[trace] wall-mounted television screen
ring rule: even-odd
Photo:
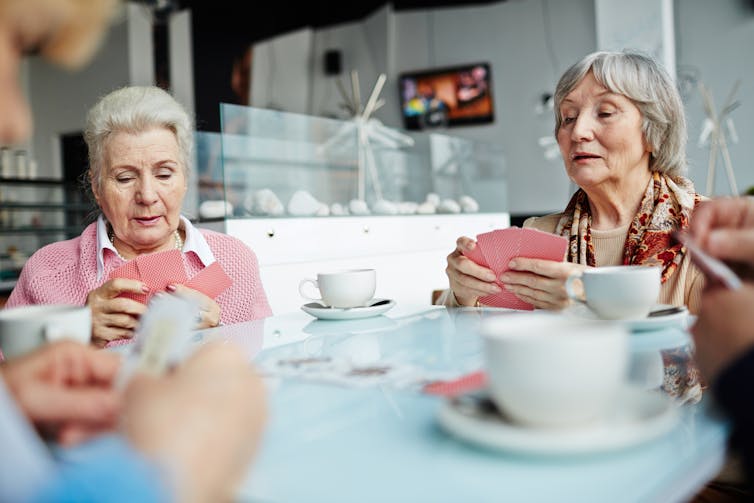
[[[420,129],[492,122],[494,118],[491,71],[489,63],[475,63],[458,66],[401,73],[399,77],[402,115],[405,129]]]

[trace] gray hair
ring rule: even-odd
[[[154,127],[162,127],[174,132],[185,173],[188,177],[194,144],[193,121],[182,105],[175,100],[170,94],[158,87],[150,86],[132,86],[118,89],[101,98],[88,113],[84,135],[89,151],[90,173],[90,182],[100,188],[105,147],[112,134],[119,132],[138,134]]]
[[[647,55],[632,51],[609,52],[599,51],[588,55],[565,71],[557,85],[554,99],[555,121],[555,132],[556,136],[562,124],[563,118],[560,111],[560,104],[591,70],[597,81],[611,92],[625,96],[637,106],[643,118],[642,131],[646,141],[652,150],[649,165],[650,170],[674,176],[682,174],[686,168],[686,151],[687,131],[683,104],[677,89],[667,71],[657,62]]]

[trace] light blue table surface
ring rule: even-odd
[[[564,457],[526,455],[476,447],[443,431],[436,417],[444,399],[421,393],[422,376],[451,378],[481,369],[482,345],[477,329],[480,319],[487,316],[518,316],[494,310],[470,310],[448,311],[443,308],[400,306],[377,318],[338,322],[316,320],[305,313],[292,313],[196,333],[195,342],[219,338],[240,344],[264,375],[269,389],[269,419],[260,450],[239,495],[240,501],[281,502],[611,502],[665,502],[686,500],[718,472],[724,460],[728,425],[717,415],[708,395],[698,405],[678,405],[681,419],[673,431],[645,443],[609,453]],[[325,382],[321,373],[305,371],[307,364],[324,362],[335,367],[349,364],[368,368],[383,365],[407,371],[386,379]],[[631,344],[634,357],[689,344],[685,330],[671,327],[656,331],[631,334]],[[297,362],[300,367],[287,368],[279,362]]]

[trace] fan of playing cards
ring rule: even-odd
[[[514,258],[519,257],[563,261],[568,244],[568,240],[564,237],[529,228],[520,228],[516,226],[477,235],[477,245],[471,252],[464,252],[465,256],[476,263],[491,270],[495,273],[497,285],[501,288],[502,292],[479,298],[480,302],[489,306],[525,310],[534,310],[533,306],[517,297],[511,292],[505,289],[499,279],[502,273],[509,269],[508,264]]]
[[[232,280],[224,271],[218,262],[214,262],[203,269],[191,278],[187,277],[183,262],[182,253],[178,249],[142,255],[112,271],[108,279],[119,278],[137,279],[146,284],[149,289],[148,293],[143,294],[125,293],[120,295],[145,304],[157,293],[165,291],[167,286],[171,284],[183,284],[214,299],[232,285]]]

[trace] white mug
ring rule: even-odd
[[[91,312],[88,306],[66,305],[59,304],[55,305],[35,305],[21,306],[0,311],[0,349],[6,359],[22,355],[46,343],[62,339],[73,339],[85,344],[89,343],[91,336]]]
[[[347,308],[365,306],[368,301],[373,298],[376,287],[376,271],[372,269],[355,269],[318,273],[316,279],[303,279],[299,285],[299,293],[305,298],[322,302],[326,305],[337,308]],[[313,285],[320,293],[320,297],[309,296],[304,290],[307,284]]]
[[[550,313],[533,313],[520,315],[492,317],[483,320],[480,328],[484,343],[484,363],[491,397],[505,417],[526,426],[551,428],[577,427],[597,421],[606,414],[626,382],[627,371],[630,353],[628,328],[616,322],[581,319]]]
[[[566,281],[566,289],[570,298],[578,302],[583,302],[599,317],[605,319],[636,319],[645,318],[656,303],[659,295],[661,283],[661,268],[653,266],[627,265],[587,268],[579,273],[570,276]],[[583,284],[583,298],[574,288],[574,283],[579,278]]]

